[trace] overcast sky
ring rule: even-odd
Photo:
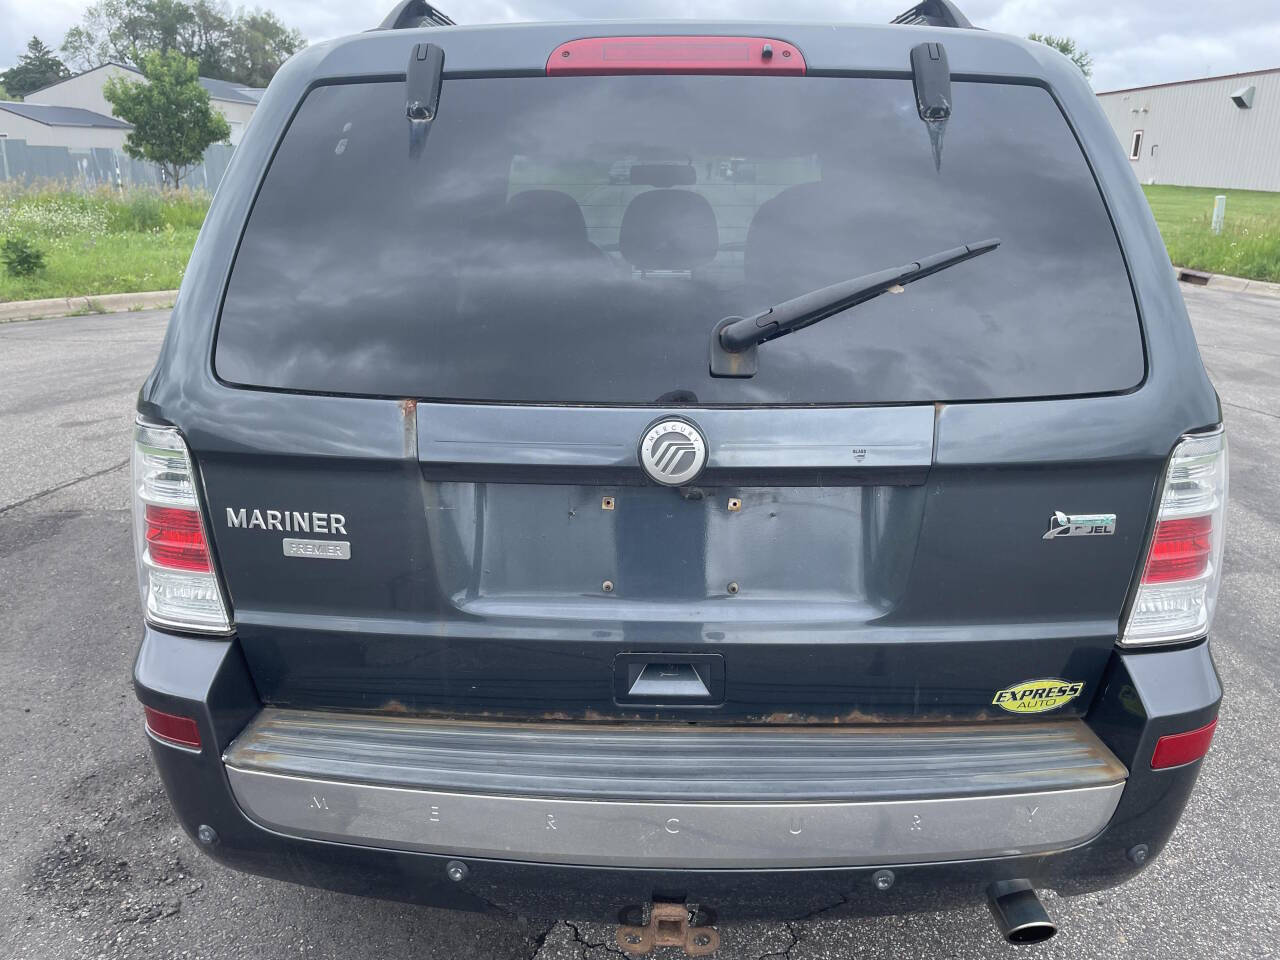
[[[1070,35],[1095,58],[1093,85],[1098,91],[1280,66],[1280,0],[958,0],[973,24],[992,30],[1023,35],[1032,31]],[[912,3],[907,0],[630,0],[440,0],[441,8],[460,23],[597,18],[625,12],[628,17],[694,17],[712,19],[776,19],[884,22]],[[34,33],[56,50],[68,28],[78,21],[86,3],[73,0],[0,0],[0,65],[11,65]],[[366,29],[380,21],[395,0],[270,0],[263,4],[314,42]]]

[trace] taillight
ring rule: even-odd
[[[1123,645],[1140,645],[1193,639],[1207,634],[1213,617],[1221,577],[1228,478],[1227,447],[1224,433],[1220,427],[1213,433],[1184,437],[1174,451],[1166,471],[1157,520],[1148,549],[1142,576],[1121,637]]]
[[[195,476],[185,443],[176,429],[137,421],[133,455],[135,545],[142,604],[147,620],[159,626],[196,632],[224,634],[230,632],[231,623],[217,578],[203,525]]]

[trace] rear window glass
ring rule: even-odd
[[[830,404],[928,402],[1070,395],[1128,389],[1145,372],[1140,331],[1124,262],[1091,172],[1052,97],[1036,86],[954,83],[954,112],[936,144],[917,114],[911,80],[695,76],[449,79],[426,141],[413,144],[402,82],[326,85],[310,91],[283,139],[249,218],[223,306],[214,361],[219,376],[235,384],[331,393],[526,403]],[[710,331],[723,316],[749,315],[816,288],[990,237],[1002,239],[999,249],[760,347],[759,373],[751,379],[712,379],[707,365]]]

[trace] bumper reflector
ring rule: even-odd
[[[1177,734],[1163,736],[1157,742],[1152,758],[1151,765],[1153,769],[1164,769],[1185,765],[1203,758],[1208,752],[1216,728],[1217,718],[1199,729]]]
[[[194,719],[166,713],[144,705],[145,722],[147,729],[154,737],[168,743],[197,750],[201,749],[201,741],[197,725]]]

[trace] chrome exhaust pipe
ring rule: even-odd
[[[1057,927],[1049,917],[1030,882],[1025,879],[994,882],[988,889],[988,903],[1000,933],[1008,943],[1019,945],[1043,943],[1057,933]]]

